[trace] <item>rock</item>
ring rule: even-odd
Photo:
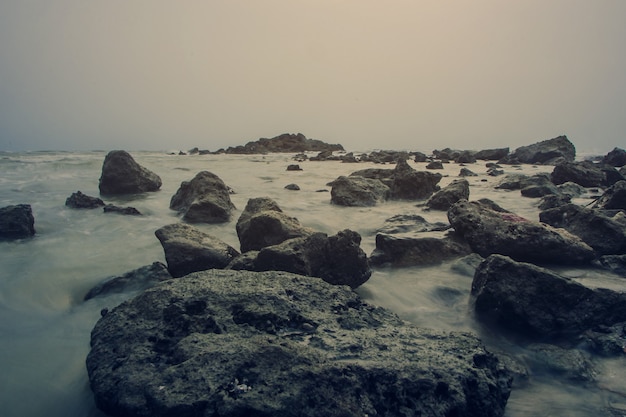
[[[327,151],[332,153],[334,151],[342,151],[345,149],[339,144],[328,144],[322,141],[315,139],[308,139],[302,133],[294,134],[285,133],[272,138],[261,138],[253,142],[248,142],[245,146],[229,147],[224,152],[228,154],[251,154],[274,153],[292,153],[316,151]]]
[[[299,191],[300,189],[300,188],[297,184],[293,183],[291,184],[289,184],[284,187],[285,189],[295,191]]]
[[[533,343],[525,347],[527,354],[525,356],[526,362],[531,364],[531,368],[538,368],[540,372],[549,372],[571,381],[586,382],[595,380],[595,370],[593,365],[588,356],[578,349],[565,349],[554,345],[542,343]]]
[[[154,262],[153,264],[142,267],[129,272],[123,275],[109,278],[91,289],[84,297],[84,301],[100,296],[106,296],[115,293],[144,290],[153,286],[162,281],[172,278],[165,265],[160,262]]]
[[[462,151],[454,160],[455,162],[460,164],[465,163],[475,163],[477,160],[476,156],[476,152],[467,150],[466,151]]]
[[[418,415],[435,417],[454,416],[502,416],[511,388],[511,375],[474,335],[466,333],[448,333],[411,326],[385,309],[368,305],[346,287],[328,285],[321,280],[275,271],[263,273],[212,270],[190,275],[184,279],[167,281],[114,308],[97,322],[91,334],[91,348],[86,361],[89,379],[97,407],[110,416],[264,416],[299,417],[380,415],[385,416]]]
[[[456,273],[470,277],[474,278],[473,277],[477,268],[484,259],[484,258],[479,255],[475,253],[473,253],[456,260],[451,264],[450,269]]]
[[[502,330],[531,339],[554,340],[564,339],[571,340],[585,331],[600,325],[608,326],[626,320],[626,294],[616,292],[606,289],[591,289],[551,271],[531,264],[516,262],[506,256],[498,255],[490,255],[477,269],[472,285],[473,304],[477,317],[488,325],[494,325]]]
[[[621,167],[626,165],[626,150],[616,147],[611,151],[602,159],[602,163],[615,167]]]
[[[433,150],[433,154],[434,158],[448,161],[455,160],[460,156],[463,151],[459,150],[455,150],[450,148],[445,148],[441,150]]]
[[[458,258],[472,253],[471,249],[467,243],[453,235],[446,236],[445,238],[427,237],[416,238],[408,237],[398,237],[379,233],[376,236],[376,248],[370,256],[370,263],[375,266],[386,265],[397,267],[435,265],[447,260]]]
[[[360,170],[353,172],[348,176],[353,177],[361,177],[371,179],[377,179],[381,181],[386,185],[390,187],[393,183],[394,173],[394,169],[372,168],[368,168],[366,169]]]
[[[329,150],[325,150],[327,151],[322,151],[317,154],[319,155],[310,158],[310,161],[322,161],[335,160],[338,158],[334,156],[333,155],[333,151]]]
[[[596,354],[607,357],[623,356],[626,352],[625,348],[626,344],[626,322],[621,322],[609,326],[599,325],[583,333],[580,338],[580,344],[588,350]]]
[[[598,200],[594,205],[594,208],[609,210],[621,209],[626,210],[626,181],[619,181],[606,190],[602,196]]]
[[[287,171],[302,171],[302,168],[297,164],[291,164],[287,166]]]
[[[92,209],[105,206],[105,203],[100,198],[88,196],[84,194],[80,191],[77,191],[70,196],[66,200],[65,205],[71,208],[83,209]]]
[[[396,163],[400,161],[405,161],[410,158],[408,152],[402,151],[396,151],[382,150],[380,151],[374,151],[362,156],[361,160],[365,162],[370,162],[383,164],[388,163]]]
[[[170,274],[174,277],[181,277],[193,272],[216,268],[221,269],[226,267],[239,254],[237,250],[217,238],[202,232],[188,225],[180,223],[163,226],[154,233],[162,245]]]
[[[445,167],[443,167],[443,163],[440,161],[432,161],[426,165],[426,169],[435,170],[441,170]]]
[[[287,216],[280,208],[274,200],[262,196],[261,198],[254,198],[249,200],[236,225],[237,234],[239,239],[241,252],[247,252],[251,250],[259,250],[265,247],[275,245],[283,242],[286,240],[311,235],[313,230],[303,227],[296,218]]]
[[[448,210],[451,205],[462,199],[469,200],[470,190],[469,182],[464,179],[458,179],[453,181],[448,185],[431,196],[426,204],[430,209],[441,210]]]
[[[427,162],[428,160],[428,159],[427,155],[421,152],[417,152],[417,151],[412,153],[413,158],[414,162],[419,163]]]
[[[356,176],[341,176],[331,183],[331,203],[344,206],[361,207],[373,206],[380,202],[386,201],[390,193],[390,188],[377,179],[373,179]]]
[[[498,163],[509,164],[532,164],[555,165],[562,162],[573,162],[576,154],[575,146],[569,140],[566,136],[560,136],[555,138],[542,141],[530,145],[517,148],[514,152],[499,160]]]
[[[586,189],[578,184],[571,182],[565,182],[565,183],[557,185],[560,194],[574,198],[579,197],[586,193]]]
[[[584,207],[571,203],[540,212],[540,221],[558,228],[562,228],[579,237],[587,244],[593,248],[599,255],[618,254],[626,254],[626,226],[597,210]]]
[[[207,171],[201,171],[190,181],[183,181],[170,202],[170,208],[183,214],[183,220],[193,223],[224,223],[230,221],[232,213],[235,207],[230,198],[230,190],[222,180],[216,175]]]
[[[525,219],[513,213],[497,211],[482,202],[470,202],[462,200],[452,206],[448,212],[448,218],[453,228],[465,238],[474,251],[484,257],[497,253],[508,256],[518,261],[559,264],[577,264],[589,262],[595,257],[593,249],[577,237],[562,229],[557,229],[547,225]]]
[[[540,198],[549,195],[554,195],[559,194],[559,190],[546,174],[538,174],[522,179],[520,183],[521,187],[521,195],[525,197],[534,198]]]
[[[562,206],[567,204],[571,202],[571,198],[569,195],[557,194],[551,194],[543,196],[538,206],[539,210],[546,210]]]
[[[252,250],[241,254],[233,259],[225,269],[234,270],[241,270],[256,271],[256,261],[259,251]]]
[[[103,207],[104,214],[105,213],[115,213],[125,215],[142,215],[136,208],[132,207],[120,207],[110,204],[109,204]]]
[[[585,161],[580,162],[566,162],[555,166],[551,176],[552,182],[555,184],[562,184],[568,182],[572,182],[580,185],[584,187],[598,187],[603,185],[606,180],[606,176],[600,168],[591,162]]]
[[[524,174],[508,174],[501,179],[495,187],[496,189],[513,190],[521,190],[523,182],[528,179],[528,176]]]
[[[461,168],[459,175],[460,177],[477,176],[477,174],[467,168],[463,167],[465,168]]]
[[[399,160],[393,172],[393,180],[390,193],[390,198],[395,199],[411,200],[420,199],[425,199],[431,196],[435,192],[441,188],[437,185],[442,178],[441,174],[435,174],[423,171],[417,171],[408,165],[407,160]]]
[[[158,191],[162,184],[161,178],[157,174],[138,164],[128,152],[121,150],[115,150],[108,153],[105,158],[99,183],[100,193],[104,195],[133,194],[147,192]]]
[[[487,149],[479,151],[475,154],[476,160],[500,160],[504,158],[509,154],[510,150],[508,147],[505,148]]]
[[[621,255],[607,255],[599,257],[597,261],[597,265],[601,267],[623,277],[626,277],[626,253]]]
[[[16,205],[11,205],[0,208],[0,239],[20,239],[30,237],[35,234],[34,221],[31,205],[27,204],[20,204]]]
[[[385,222],[383,226],[376,231],[383,234],[417,233],[436,231],[444,231],[450,229],[451,226],[447,223],[440,222],[430,223],[422,216],[415,214],[410,214],[406,215],[397,215],[385,220]]]
[[[504,175],[504,170],[500,170],[495,168],[489,168],[487,172],[488,175],[491,176],[497,176]]]

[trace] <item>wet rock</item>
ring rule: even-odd
[[[361,160],[365,162],[370,162],[383,164],[388,163],[396,163],[400,161],[405,161],[410,158],[408,152],[402,151],[383,150],[379,151],[374,151],[362,156]]]
[[[287,171],[302,171],[302,168],[297,164],[291,164],[287,166]]]
[[[442,238],[430,237],[400,237],[383,234],[376,234],[376,248],[370,256],[370,263],[375,266],[386,265],[397,267],[431,265],[435,265],[447,260],[458,258],[472,253],[472,250],[466,242],[451,235]]]
[[[571,182],[565,182],[565,183],[557,185],[560,194],[566,196],[573,198],[579,197],[586,193],[586,189],[578,184]]]
[[[475,253],[473,253],[456,260],[451,264],[450,269],[456,273],[470,277],[474,278],[473,277],[477,268],[484,259],[484,258],[479,255]]]
[[[581,345],[593,353],[606,357],[623,356],[626,352],[626,322],[621,322],[609,326],[599,325],[587,331],[581,335],[580,340]]]
[[[419,163],[427,162],[428,160],[428,159],[427,155],[421,152],[413,152],[412,154],[414,162]]]
[[[191,226],[181,223],[165,225],[154,233],[162,245],[170,274],[174,277],[181,277],[193,272],[216,268],[221,269],[226,267],[239,254],[237,250],[217,238],[200,231]]]
[[[405,215],[397,215],[385,220],[385,222],[383,226],[376,231],[383,234],[417,233],[436,231],[443,231],[448,230],[451,226],[447,223],[440,222],[430,223],[422,216],[415,214],[409,214]]]
[[[619,181],[609,188],[603,194],[594,205],[594,208],[604,209],[607,210],[622,209],[626,210],[626,181]]]
[[[616,147],[611,151],[602,159],[602,163],[615,167],[621,167],[626,165],[626,150]]]
[[[101,296],[107,296],[116,293],[144,290],[153,286],[160,282],[172,278],[165,265],[160,262],[154,262],[154,263],[134,270],[120,276],[111,277],[99,284],[93,287],[84,297],[84,301]]]
[[[447,210],[455,203],[462,199],[468,200],[470,193],[470,186],[468,181],[464,179],[457,179],[452,181],[449,185],[438,191],[430,197],[426,204],[430,209],[441,210]]]
[[[496,189],[513,190],[521,190],[523,185],[528,178],[528,176],[524,174],[508,174],[501,179],[495,187]]]
[[[345,149],[339,144],[329,144],[317,139],[308,139],[302,133],[294,134],[285,133],[272,138],[261,138],[256,141],[249,142],[242,146],[230,147],[225,150],[225,153],[232,154],[252,154],[275,153],[291,153],[317,151],[327,151],[332,153],[334,151],[342,151]]]
[[[207,171],[201,171],[190,181],[183,181],[170,202],[170,208],[183,214],[183,219],[191,223],[222,223],[230,221],[232,213],[235,207],[230,198],[230,190],[222,180],[216,175]]]
[[[465,163],[475,163],[477,160],[475,151],[471,151],[467,150],[466,151],[462,151],[454,160],[455,162],[460,164]]]
[[[103,208],[104,213],[113,213],[125,215],[141,215],[143,214],[136,209],[136,208],[128,206],[129,207],[120,207],[110,204],[106,204]]]
[[[300,188],[297,184],[293,183],[291,184],[289,184],[284,187],[285,189],[293,191],[299,191],[300,189]]]
[[[432,161],[426,165],[426,169],[435,170],[441,170],[445,167],[443,167],[443,163],[440,161]]]
[[[473,304],[477,317],[488,325],[493,325],[504,331],[531,339],[554,340],[563,338],[573,340],[584,331],[602,325],[608,326],[626,320],[626,295],[606,289],[591,289],[551,271],[528,263],[515,262],[510,258],[500,255],[490,255],[477,269],[472,285]]]
[[[390,198],[395,199],[415,200],[416,199],[425,199],[431,196],[435,192],[441,188],[437,185],[442,178],[441,174],[435,174],[423,171],[417,171],[408,165],[407,160],[399,160],[393,172],[393,181],[391,187]]]
[[[474,251],[484,257],[496,253],[509,256],[516,260],[529,262],[563,264],[585,263],[591,261],[595,256],[593,249],[577,237],[562,229],[558,229],[538,222],[530,221],[513,213],[497,211],[487,203],[461,201],[452,206],[448,212],[448,218],[453,228],[465,238]]]
[[[558,185],[567,182],[572,182],[580,185],[584,187],[598,187],[603,185],[606,180],[606,176],[600,167],[588,161],[583,161],[581,162],[566,162],[555,166],[551,174],[551,178],[553,183]]]
[[[390,188],[377,179],[373,179],[356,176],[341,176],[331,183],[331,202],[337,205],[357,207],[362,207],[373,206],[388,199],[390,192]]]
[[[138,164],[128,152],[121,150],[115,150],[108,153],[105,158],[99,183],[100,193],[104,195],[110,195],[131,194],[156,191],[160,189],[162,183],[161,179],[157,174]]]
[[[487,149],[479,151],[475,154],[476,160],[499,160],[505,158],[509,154],[510,150],[508,147],[505,148]]]
[[[16,205],[11,205],[0,208],[0,239],[20,239],[30,237],[35,235],[34,218],[31,205],[27,204],[20,204]]]
[[[489,168],[487,172],[487,175],[492,176],[497,176],[504,175],[504,170],[500,170],[495,168]]]
[[[570,203],[572,198],[568,195],[558,194],[549,194],[542,197],[541,201],[537,207],[541,210],[546,210],[562,206]]]
[[[554,195],[559,194],[559,190],[546,174],[537,174],[532,176],[522,179],[520,183],[521,187],[521,195],[525,197],[534,198],[540,198],[549,195]]]
[[[72,208],[83,209],[92,209],[102,207],[106,205],[100,198],[94,197],[89,196],[84,194],[80,191],[77,191],[70,196],[66,200],[65,205]]]
[[[461,168],[459,175],[460,177],[477,176],[477,174],[467,168]]]
[[[566,136],[560,136],[555,138],[542,141],[526,146],[519,147],[516,150],[500,160],[499,163],[508,164],[532,164],[555,165],[562,162],[574,162],[576,152],[575,147]]]
[[[621,255],[607,255],[599,257],[596,263],[598,266],[614,273],[623,277],[626,277],[626,253]]]
[[[87,370],[97,406],[110,416],[188,415],[312,417],[325,416],[401,415],[502,417],[511,387],[511,375],[475,336],[465,333],[447,333],[415,327],[404,322],[387,310],[367,305],[346,287],[328,285],[321,280],[278,272],[261,273],[213,270],[193,274],[182,280],[170,280],[113,309],[98,321],[91,334],[91,350],[87,358]]]
[[[533,368],[537,369],[536,373],[543,373],[548,372],[571,381],[587,382],[595,379],[595,369],[588,355],[577,349],[565,349],[554,345],[542,343],[534,343],[526,346],[527,354],[525,356],[527,363]]]

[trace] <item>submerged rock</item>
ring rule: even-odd
[[[430,223],[422,216],[415,214],[399,214],[386,219],[383,226],[376,231],[385,234],[417,233],[436,231],[443,231],[447,230],[451,227],[449,223],[440,222]]]
[[[449,333],[419,328],[408,324],[389,311],[368,305],[346,287],[332,286],[318,279],[278,272],[261,273],[213,270],[189,275],[185,279],[167,281],[118,306],[99,320],[92,331],[90,352],[87,358],[87,370],[97,406],[111,416],[163,416],[167,415],[298,417],[383,415],[387,417],[413,415],[437,417],[452,416],[502,416],[511,388],[511,375],[475,336],[465,333]]]
[[[374,265],[390,265],[396,267],[432,265],[448,260],[463,257],[473,252],[466,242],[453,236],[447,236],[443,238],[429,237],[399,237],[383,234],[376,234],[376,248],[370,256],[370,262]]]
[[[104,213],[115,213],[125,215],[143,215],[136,208],[128,206],[129,207],[121,207],[110,204],[105,205],[103,208]]]
[[[201,171],[190,181],[185,181],[181,183],[180,187],[170,202],[170,208],[183,214],[183,219],[189,222],[196,223],[221,223],[228,222],[235,207],[230,198],[230,190],[222,180],[216,175],[207,171]]]
[[[93,287],[84,297],[85,301],[96,297],[109,295],[114,293],[118,293],[130,291],[144,290],[153,286],[162,281],[172,278],[165,265],[160,262],[154,262],[153,264],[141,267],[122,275],[109,278],[103,282]]]
[[[242,146],[230,147],[224,153],[233,154],[257,154],[278,152],[285,153],[316,151],[344,151],[343,145],[337,144],[329,144],[320,140],[307,138],[301,133],[295,134],[285,133],[272,138],[261,138],[256,141],[249,142]]]
[[[128,152],[121,150],[115,150],[108,153],[105,158],[102,169],[102,173],[99,182],[100,193],[104,195],[131,194],[155,191],[159,190],[162,184],[161,178],[157,174],[138,164]]]
[[[31,206],[28,204],[20,204],[16,205],[11,205],[0,208],[0,239],[20,239],[30,237],[35,234],[34,219]]]
[[[100,198],[94,197],[89,196],[84,194],[80,191],[77,191],[70,196],[66,200],[65,205],[71,208],[84,209],[92,209],[106,206],[105,203]]]

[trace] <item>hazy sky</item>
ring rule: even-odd
[[[271,0],[0,0],[0,150],[88,150],[92,149],[163,150],[198,148],[214,150],[284,133],[298,133],[360,151],[371,148],[429,150],[446,147],[473,149],[523,145],[566,134],[579,150],[596,150],[605,154],[615,146],[626,147],[626,0],[617,0]]]

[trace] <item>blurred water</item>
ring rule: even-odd
[[[90,332],[104,307],[112,307],[134,294],[122,294],[82,302],[83,296],[92,286],[106,278],[158,261],[165,262],[163,251],[153,232],[163,225],[179,221],[177,215],[169,209],[169,201],[182,181],[190,180],[200,170],[212,171],[236,192],[231,197],[237,209],[230,223],[218,225],[194,225],[239,249],[235,223],[249,198],[267,196],[274,198],[287,214],[298,218],[303,225],[330,234],[349,228],[362,234],[362,249],[369,255],[374,248],[376,231],[386,219],[398,214],[420,214],[432,222],[447,220],[444,212],[426,212],[414,202],[390,202],[367,208],[348,208],[331,205],[328,182],[359,169],[382,166],[367,163],[351,164],[336,162],[301,162],[302,171],[286,171],[287,165],[294,163],[290,155],[207,155],[183,156],[141,152],[132,153],[137,162],[160,175],[163,181],[161,191],[132,197],[106,198],[104,202],[136,208],[145,215],[138,217],[104,213],[100,210],[75,210],[65,207],[65,199],[78,189],[87,195],[99,196],[98,182],[105,153],[34,152],[30,153],[0,153],[0,206],[23,203],[32,204],[37,235],[31,239],[0,243],[0,415],[25,417],[48,416],[103,416],[94,405],[84,364],[89,348]],[[406,319],[419,325],[443,329],[478,332],[493,349],[519,355],[519,349],[493,335],[487,334],[473,320],[467,303],[472,278],[456,273],[446,264],[435,267],[380,269],[357,291],[370,302],[390,308]],[[626,374],[623,359],[596,359],[599,383],[584,385],[563,381],[549,375],[531,376],[530,381],[514,390],[507,408],[507,416],[603,415],[608,404],[617,408],[626,403]],[[486,175],[487,169],[482,162],[468,166],[479,177],[469,177],[472,199],[487,197],[525,217],[536,220],[538,215],[537,200],[522,198],[518,191],[495,190],[493,186],[500,179]],[[597,282],[602,278],[608,278],[606,286],[623,290],[621,279],[592,271],[563,271],[577,279]],[[456,178],[461,168],[455,164],[446,164],[442,186]],[[549,172],[552,168],[524,166],[523,173]],[[290,183],[299,184],[301,191],[290,191],[283,188]],[[425,164],[409,162],[415,169],[424,170]],[[515,167],[505,167],[508,172],[519,172]]]

